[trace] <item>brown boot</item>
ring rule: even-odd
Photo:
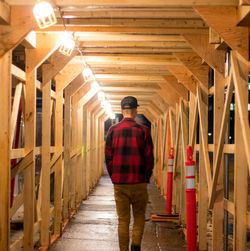
[[[140,246],[132,245],[131,246],[131,251],[141,251],[141,247]]]

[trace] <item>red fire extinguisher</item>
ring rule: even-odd
[[[188,145],[187,150],[187,161],[185,162],[186,170],[186,209],[187,229],[187,251],[195,251],[197,250],[196,243],[197,239],[196,232],[196,199],[195,178],[195,163],[192,158],[193,153],[192,152],[192,147]]]
[[[173,154],[174,150],[175,149],[171,148],[169,153],[168,162],[167,182],[167,186],[166,203],[166,214],[169,215],[172,213],[172,199],[173,181],[173,172],[174,156]]]

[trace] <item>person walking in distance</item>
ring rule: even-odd
[[[138,123],[134,120],[137,114],[137,107],[139,106],[135,97],[127,96],[121,102],[121,110],[124,118],[121,122],[110,127],[107,136],[105,150],[105,159],[108,172],[114,185],[114,193],[116,204],[116,209],[118,217],[118,232],[120,251],[129,251],[129,236],[130,210],[131,204],[134,218],[131,247],[131,251],[140,251],[145,222],[145,213],[148,199],[147,184],[149,181],[152,174],[154,160],[153,153],[153,145],[150,130],[146,127]]]

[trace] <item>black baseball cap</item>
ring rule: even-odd
[[[123,98],[121,102],[121,108],[124,109],[133,109],[138,107],[139,106],[137,102],[137,99],[135,97],[131,96],[126,96],[128,97]]]

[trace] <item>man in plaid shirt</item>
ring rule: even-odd
[[[118,227],[119,245],[121,251],[129,251],[129,234],[130,212],[130,205],[132,205],[134,220],[133,232],[132,236],[131,251],[140,251],[141,242],[144,229],[146,205],[148,200],[147,185],[152,174],[154,160],[153,155],[153,145],[151,136],[148,128],[138,123],[134,120],[137,114],[137,99],[131,96],[127,96],[121,102],[121,107],[124,118],[121,122],[110,127],[107,136],[105,151],[105,159],[108,172],[114,185],[114,192],[116,204],[116,208],[119,222]]]

